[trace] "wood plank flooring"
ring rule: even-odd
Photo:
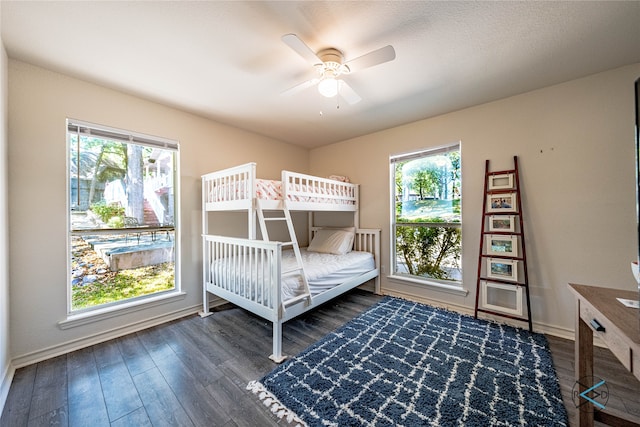
[[[194,315],[22,368],[16,372],[0,422],[0,426],[191,426],[274,426],[287,424],[272,415],[245,387],[248,382],[260,378],[277,366],[267,358],[271,351],[271,324],[245,311],[227,304],[205,319]],[[355,290],[285,324],[283,346],[285,353],[296,354],[346,322],[376,302],[380,297],[361,290]],[[640,418],[640,383],[625,370],[608,350],[597,348],[596,375],[606,379],[612,393],[607,407]],[[566,407],[572,416],[576,410],[571,398],[573,383],[573,342],[548,336]]]

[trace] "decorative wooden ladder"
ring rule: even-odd
[[[479,312],[513,319],[528,323],[529,331],[532,331],[532,324],[527,264],[524,234],[522,206],[517,156],[514,156],[514,169],[501,171],[489,172],[489,160],[486,161],[482,220],[474,317],[477,318]],[[493,289],[515,293],[515,304],[509,298],[509,304],[505,305],[490,302],[487,295],[489,289]],[[523,298],[526,305],[526,316],[523,312]],[[520,281],[518,275],[521,270],[522,274]],[[524,299],[522,294],[524,289]]]
[[[285,308],[294,304],[302,300],[307,299],[307,303],[311,303],[311,295],[307,278],[303,265],[302,258],[293,223],[290,211],[287,206],[287,200],[282,201],[283,205],[282,210],[277,210],[272,212],[282,212],[283,216],[265,216],[263,208],[261,206],[260,199],[256,199],[257,203],[256,209],[259,221],[262,236],[264,241],[270,241],[268,231],[267,223],[276,221],[279,222],[286,221],[290,241],[281,243],[283,247],[291,247],[294,252],[296,260],[296,267],[281,272],[282,277],[289,276],[300,276],[303,284],[304,293],[283,303]]]

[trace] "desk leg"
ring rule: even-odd
[[[587,378],[590,382],[593,375],[593,332],[588,324],[583,321],[580,316],[580,299],[576,298],[576,308],[575,355],[575,378],[578,383],[582,379]],[[593,427],[594,423],[593,413],[594,409],[593,404],[583,399],[578,396],[574,396],[574,401],[580,405],[577,409],[577,425],[581,427]],[[590,384],[580,384],[573,390],[579,394],[590,387]]]

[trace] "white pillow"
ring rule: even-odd
[[[327,253],[339,255],[343,255],[351,251],[352,249],[355,233],[355,229],[322,229],[317,230],[312,240],[307,249],[308,251],[313,252]]]

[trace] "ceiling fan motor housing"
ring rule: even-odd
[[[334,48],[328,48],[318,52],[317,56],[323,63],[318,65],[321,74],[327,79],[331,74],[333,78],[337,77],[343,73],[347,73],[349,70],[347,66],[343,65],[343,56],[342,52]]]

